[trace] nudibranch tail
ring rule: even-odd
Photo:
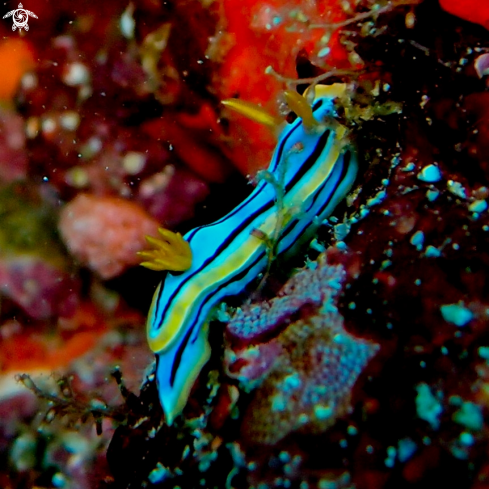
[[[147,260],[143,262],[140,265],[152,270],[159,271],[167,270],[172,271],[183,271],[189,269],[192,263],[192,252],[188,242],[183,239],[180,233],[175,233],[160,227],[158,230],[163,239],[154,238],[150,236],[145,237],[148,243],[153,246],[154,250],[141,251],[137,254]]]
[[[206,323],[199,328],[194,334],[190,331],[164,351],[164,355],[157,355],[156,379],[160,400],[165,416],[166,423],[171,426],[174,420],[182,411],[185,406],[191,390],[202,368],[209,360],[211,351],[208,341],[208,324]],[[172,368],[167,368],[170,363]]]
[[[335,117],[334,97],[341,95],[343,88],[334,85],[329,88],[315,87],[315,96],[310,110],[306,110],[301,99],[290,97],[298,102],[298,118],[284,127],[267,172],[268,178],[262,178],[249,196],[233,210],[216,222],[193,229],[182,238],[189,244],[193,257],[190,268],[177,276],[169,272],[156,290],[148,317],[147,326],[148,344],[158,357],[156,374],[160,400],[169,425],[183,410],[194,382],[210,354],[207,338],[208,321],[212,309],[225,297],[242,293],[267,267],[270,256],[270,240],[274,241],[274,254],[288,255],[294,252],[301,243],[311,239],[316,229],[346,195],[355,180],[357,169],[356,154],[344,140],[346,128],[328,122]],[[280,195],[277,199],[277,185],[280,185]]]

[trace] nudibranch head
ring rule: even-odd
[[[157,271],[169,270],[170,271],[183,271],[189,269],[192,263],[192,252],[187,241],[184,240],[180,233],[175,233],[160,227],[158,230],[163,239],[154,238],[150,236],[146,236],[147,241],[155,249],[138,252],[138,255],[146,259],[140,265],[152,270]]]

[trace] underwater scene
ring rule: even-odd
[[[481,0],[116,0],[92,1],[15,0],[1,3],[0,42],[0,489],[376,489],[489,488],[489,3]]]

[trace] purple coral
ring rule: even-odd
[[[378,348],[376,344],[353,336],[344,329],[343,318],[338,311],[335,303],[343,284],[345,272],[342,266],[329,266],[324,259],[320,259],[315,267],[302,270],[288,282],[274,300],[245,307],[238,311],[227,327],[228,336],[241,344],[247,342],[248,346],[236,351],[227,351],[226,358],[229,376],[240,379],[243,388],[251,389],[261,383],[248,409],[244,423],[246,433],[255,442],[273,444],[291,432],[297,430],[317,432],[327,428],[348,411],[351,391],[359,375]],[[273,333],[278,336],[264,343]]]
[[[262,340],[265,337],[269,336],[291,321],[292,317],[304,310],[307,306],[317,308],[323,305],[332,304],[332,300],[341,288],[345,272],[341,266],[319,266],[314,269],[303,269],[290,279],[273,300],[257,304],[247,305],[237,310],[236,314],[227,326],[227,331],[232,339],[246,343]]]

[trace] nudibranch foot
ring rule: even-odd
[[[180,233],[175,233],[163,228],[159,228],[158,231],[163,239],[154,238],[150,236],[145,237],[148,242],[155,249],[138,252],[138,255],[148,260],[143,262],[140,265],[152,270],[157,271],[169,270],[170,271],[183,271],[189,269],[192,263],[192,251],[188,243],[183,238]]]

